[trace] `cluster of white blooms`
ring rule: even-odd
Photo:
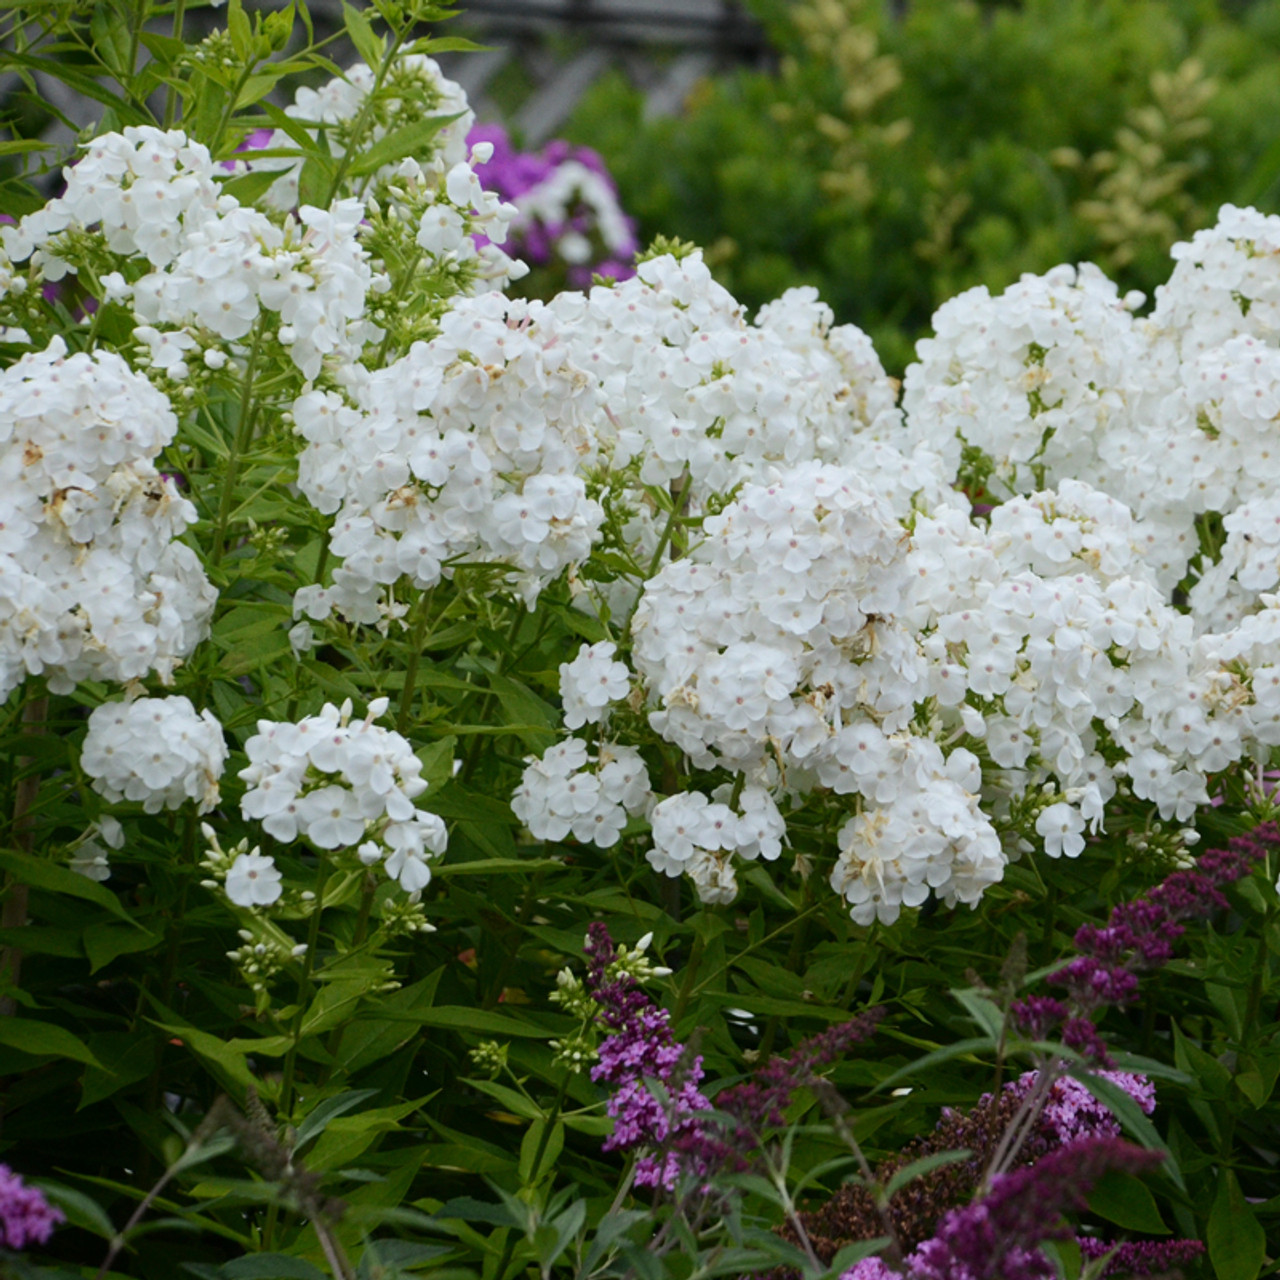
[[[543,585],[589,553],[604,515],[599,503],[589,497],[579,468],[592,452],[590,421],[599,404],[597,391],[567,357],[575,310],[489,294],[462,300],[442,319],[440,335],[370,376],[354,409],[336,393],[309,392],[293,405],[295,428],[307,442],[299,463],[299,488],[320,511],[336,514],[329,548],[342,561],[328,588],[303,588],[294,607],[317,620],[335,610],[353,622],[377,622],[381,595],[403,575],[419,588],[431,588],[461,560],[509,564],[530,606]]]
[[[91,713],[80,762],[95,790],[110,801],[142,802],[147,813],[178,808],[188,800],[196,800],[199,813],[208,813],[220,801],[219,783],[228,753],[219,722],[208,709],[198,714],[186,696],[172,696],[164,698],[139,698],[131,702],[105,702]]]
[[[1225,631],[1235,626],[1244,615],[1260,608],[1263,593],[1275,593],[1280,586],[1280,500],[1279,496],[1250,500],[1223,518],[1223,525],[1227,535],[1218,561],[1206,568],[1189,592],[1188,603],[1198,632]]]
[[[642,813],[651,801],[650,780],[640,753],[631,747],[607,743],[594,755],[581,740],[570,738],[548,749],[541,758],[531,758],[511,803],[514,813],[537,839],[559,841],[571,835],[578,840],[609,848],[618,841],[630,815]]]
[[[937,450],[961,482],[984,484],[997,500],[1008,492],[1026,493],[1067,478],[1085,480],[1125,503],[1144,524],[1145,555],[1166,595],[1177,586],[1200,550],[1196,518],[1205,513],[1229,514],[1246,501],[1269,496],[1280,482],[1280,322],[1280,218],[1224,206],[1218,224],[1173,249],[1177,265],[1169,282],[1157,289],[1155,310],[1147,321],[1131,317],[1137,296],[1122,298],[1095,267],[1058,267],[1043,277],[1027,276],[996,299],[979,287],[945,303],[934,318],[936,336],[919,344],[919,361],[908,369],[903,397],[909,438]]]
[[[877,794],[883,803],[869,806],[842,825],[838,837],[840,854],[830,876],[830,886],[850,904],[852,919],[861,924],[895,922],[903,906],[920,906],[932,892],[949,905],[961,902],[975,906],[985,889],[1002,878],[1005,862],[999,837],[978,803],[982,780],[979,759],[961,747],[944,759],[941,749],[931,740],[900,734],[887,741],[885,755],[893,762],[893,785]]]
[[[630,670],[625,664],[614,660],[617,645],[607,642],[600,642],[593,645],[583,645],[572,662],[560,664],[560,692],[564,713],[564,726],[572,731],[588,723],[597,724],[606,718],[610,704],[626,697],[630,687]]]
[[[473,169],[492,158],[492,145],[484,142],[468,152],[466,137],[475,120],[462,87],[447,78],[433,59],[417,53],[398,57],[379,91],[371,119],[363,119],[376,78],[367,64],[356,64],[317,89],[301,88],[285,112],[314,134],[322,127],[332,156],[346,157],[352,130],[359,120],[362,133],[361,154],[368,154],[383,139],[405,129],[441,122],[429,144],[429,157],[410,156],[385,165],[375,175],[353,175],[344,190],[358,191],[373,211],[389,215],[415,230],[417,246],[435,258],[473,266],[475,279],[502,285],[528,271],[500,249],[517,210],[481,186]],[[274,208],[287,211],[298,206],[302,162],[248,152],[240,163],[249,171],[282,172],[263,199]],[[275,130],[262,149],[287,150],[294,144],[285,130]]]
[[[873,717],[892,731],[907,724],[925,676],[913,637],[897,621],[909,589],[906,533],[886,503],[855,471],[812,463],[784,472],[774,484],[745,486],[734,503],[704,523],[705,539],[691,554],[664,567],[646,586],[633,620],[634,660],[655,706],[651,724],[705,769],[723,761],[751,775],[761,774],[779,756],[783,767],[823,771],[838,760],[841,736],[854,730],[851,721]]]
[[[1091,477],[1098,472],[1101,438],[1147,371],[1134,368],[1139,345],[1130,308],[1141,298],[1119,298],[1117,288],[1094,266],[1059,267],[1042,277],[1027,275],[995,299],[984,286],[975,287],[946,302],[933,317],[935,336],[918,343],[918,362],[908,368],[902,396],[910,436],[940,453],[955,474],[962,468],[964,447],[982,452],[995,466],[991,489],[996,496],[1039,488],[1063,478]]]
[[[64,171],[66,193],[1,233],[10,258],[18,262],[34,255],[46,279],[60,279],[76,256],[75,237],[96,226],[112,253],[143,257],[153,269],[130,283],[117,271],[104,281],[110,300],[132,300],[137,322],[134,339],[149,351],[150,364],[174,380],[186,379],[196,358],[216,369],[227,362],[226,344],[246,338],[264,312],[274,313],[272,328],[306,378],[316,378],[327,355],[348,364],[378,331],[363,317],[373,275],[357,237],[364,210],[359,200],[338,201],[327,211],[306,206],[282,223],[218,190],[215,165],[206,148],[177,130],[135,126],[97,139],[84,157]]]
[[[152,460],[173,437],[177,424],[167,399],[112,352],[68,354],[62,339],[56,337],[43,352],[28,354],[0,374],[0,698],[6,697],[29,674],[45,674],[54,692],[68,692],[77,681],[93,678],[127,682],[156,671],[164,681],[205,635],[215,596],[194,552],[175,539],[196,520],[195,507],[180,496],[172,479],[157,473]]]
[[[437,120],[441,122],[431,144],[446,168],[467,159],[466,137],[475,120],[462,87],[444,76],[436,61],[422,54],[412,54],[398,58],[391,67],[374,106],[374,116],[368,131],[361,134],[361,145],[367,150],[397,129]],[[306,127],[323,128],[330,155],[345,157],[351,131],[368,102],[376,76],[365,63],[356,63],[317,88],[301,87],[285,113]],[[266,195],[265,202],[283,211],[297,206],[301,164],[281,157],[256,157],[251,153],[244,158],[250,170],[282,171],[282,176]],[[282,150],[292,147],[288,133],[276,129],[263,149]]]
[[[191,352],[202,352],[205,362],[216,366],[221,355],[208,336],[226,343],[246,338],[266,312],[273,313],[270,327],[305,378],[317,378],[328,356],[337,370],[349,363],[379,332],[365,317],[366,297],[374,282],[367,255],[357,239],[364,211],[358,199],[336,201],[327,211],[306,205],[279,226],[265,214],[224,197],[230,206],[186,232],[181,253],[166,268],[139,279],[131,289],[135,312],[141,323],[134,334],[150,348],[151,363],[175,380],[188,377]]]
[[[1196,232],[1190,242],[1175,244],[1170,252],[1175,264],[1170,280],[1156,289],[1152,319],[1158,330],[1175,337],[1182,358],[1188,360],[1239,335],[1250,335],[1273,347],[1280,339],[1280,217],[1227,204],[1221,207],[1215,226]]]
[[[752,861],[759,856],[771,862],[780,856],[787,825],[770,792],[761,786],[744,786],[735,802],[731,786],[721,786],[710,798],[701,792],[679,792],[660,801],[651,812],[653,846],[646,856],[653,868],[672,878],[687,874],[704,902],[731,902],[738,891],[733,855]]]
[[[642,262],[635,277],[611,288],[596,287],[587,296],[571,337],[572,359],[601,385],[608,418],[598,424],[600,445],[617,472],[635,460],[639,481],[647,486],[689,482],[685,500],[696,513],[708,497],[762,476],[769,467],[798,465],[816,460],[854,465],[868,474],[895,476],[885,488],[904,487],[906,496],[924,489],[932,502],[941,500],[944,476],[932,456],[908,461],[890,443],[900,421],[891,385],[863,333],[849,326],[832,328],[832,314],[812,289],[792,289],[749,324],[732,296],[714,281],[697,251],[679,259],[666,255]]]
[[[179,255],[186,231],[216,215],[221,201],[208,149],[177,130],[164,131],[150,126],[129,126],[121,133],[107,133],[95,139],[74,166],[65,169],[66,192],[11,227],[0,228],[7,255],[16,263],[33,257],[47,280],[61,279],[69,268],[59,257],[57,237],[70,230],[99,226],[109,249],[116,254],[142,257],[154,267],[165,267]]]
[[[258,721],[258,732],[245,743],[250,765],[238,775],[248,786],[240,805],[244,817],[258,821],[269,835],[286,844],[302,838],[322,850],[354,849],[365,866],[383,865],[386,873],[410,893],[419,892],[430,881],[429,859],[445,851],[447,832],[439,816],[416,807],[412,801],[428,786],[421,778],[421,764],[404,736],[373,724],[386,711],[387,699],[371,701],[365,720],[352,723],[350,701],[340,708],[327,703],[320,713],[295,723]]]

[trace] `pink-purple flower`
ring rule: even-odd
[[[39,1189],[27,1186],[21,1177],[4,1164],[0,1164],[0,1245],[11,1250],[21,1250],[33,1243],[43,1244],[48,1240],[55,1226],[66,1220],[62,1211],[51,1205]]]

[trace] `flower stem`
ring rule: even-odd
[[[34,847],[34,816],[32,811],[39,794],[40,776],[31,757],[23,756],[18,759],[19,776],[15,789],[12,835],[14,845],[23,853],[30,854]],[[6,929],[22,928],[27,924],[29,886],[12,878],[0,912],[0,924]],[[47,694],[27,700],[22,713],[22,734],[33,737],[43,734],[47,728],[49,702]],[[7,945],[0,952],[0,975],[7,975],[8,982],[15,988],[19,986],[23,950],[15,945]],[[4,997],[0,1002],[0,1016],[9,1016],[15,1012],[16,1004],[12,997]]]

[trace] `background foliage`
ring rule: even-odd
[[[679,117],[645,121],[642,96],[617,75],[597,84],[578,109],[568,135],[602,151],[644,236],[676,234],[704,245],[721,281],[753,309],[795,283],[815,284],[840,319],[866,329],[890,371],[900,375],[937,305],[976,283],[998,292],[1025,271],[1042,272],[1061,262],[1096,261],[1125,286],[1150,292],[1165,277],[1167,249],[1231,202],[1273,209],[1280,195],[1280,7],[1268,0],[1242,6],[1199,0],[1050,0],[987,6],[964,0],[916,0],[902,7],[877,0],[753,0],[782,54],[778,74],[747,70],[701,81]]]

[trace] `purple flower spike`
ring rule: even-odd
[[[1078,1237],[1076,1241],[1086,1262],[1112,1254],[1101,1275],[1104,1279],[1113,1276],[1136,1277],[1167,1275],[1203,1254],[1206,1247],[1199,1241],[1188,1239],[1128,1242],[1117,1244],[1088,1237]]]
[[[33,1243],[46,1243],[55,1226],[66,1220],[62,1211],[50,1205],[42,1192],[35,1188],[26,1186],[21,1177],[4,1164],[0,1164],[0,1245],[13,1250],[21,1250]]]

